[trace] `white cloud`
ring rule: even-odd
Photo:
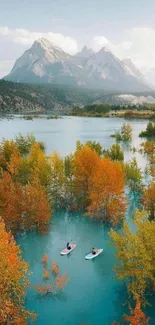
[[[95,52],[99,51],[102,47],[106,47],[111,48],[111,44],[105,36],[96,36],[92,39],[91,46]]]
[[[121,41],[117,42],[113,42],[105,37],[105,35],[96,35],[91,41],[89,45],[96,51],[100,50],[104,46],[110,49],[115,55],[121,59],[126,58],[130,58],[143,73],[146,73],[149,68],[155,67],[155,29],[144,27],[142,28],[134,28],[122,32],[122,37]],[[11,29],[6,26],[2,26],[0,29],[0,43],[4,45],[1,53],[0,62],[0,76],[5,75],[10,71],[11,67],[10,60],[17,58],[23,53],[25,49],[29,48],[35,40],[39,38],[44,37],[52,41],[55,45],[60,47],[66,52],[71,54],[75,54],[78,50],[77,41],[73,38],[64,35],[60,33],[46,32],[37,32],[19,28]],[[12,45],[14,52],[8,53]]]
[[[128,30],[123,33],[123,36],[121,42],[117,43],[113,43],[108,40],[103,36],[95,36],[92,41],[92,43],[94,50],[99,50],[101,47],[106,46],[111,50],[113,51],[113,53],[121,59],[126,58],[131,58],[132,60],[137,66],[139,68],[144,72],[145,72],[149,69],[147,68],[155,67],[155,29],[147,28],[133,28],[129,30]]]
[[[0,78],[4,77],[5,76],[10,73],[11,70],[13,66],[14,62],[15,61],[0,61]]]
[[[75,54],[77,52],[78,48],[76,40],[68,36],[59,33],[47,32],[46,33],[42,32],[35,32],[24,29],[16,28],[18,29],[10,29],[6,26],[5,26],[0,27],[0,38],[2,38],[15,43],[23,45],[32,45],[35,40],[42,37],[46,38],[53,42],[55,45],[60,47],[65,51],[71,54]]]

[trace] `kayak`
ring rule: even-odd
[[[94,258],[100,255],[103,251],[103,249],[98,249],[98,252],[95,254],[89,253],[89,254],[85,256],[85,259],[89,260]]]
[[[71,243],[70,245],[71,249],[69,250],[66,248],[61,251],[61,255],[67,255],[68,254],[75,249],[76,245],[76,244]]]

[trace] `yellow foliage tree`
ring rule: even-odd
[[[113,230],[110,231],[110,236],[112,240],[112,244],[116,249],[116,255],[119,260],[118,264],[115,268],[116,273],[118,278],[122,280],[124,279],[129,280],[127,285],[129,293],[131,293],[133,297],[136,301],[143,299],[146,288],[151,288],[154,292],[155,288],[155,272],[154,274],[155,266],[155,221],[153,220],[151,221],[144,211],[137,211],[134,218],[134,222],[137,229],[135,232],[131,231],[128,224],[124,222],[121,235]]]

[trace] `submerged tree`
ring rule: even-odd
[[[144,313],[141,308],[141,303],[138,299],[136,302],[136,305],[134,309],[130,308],[130,311],[131,315],[127,316],[125,314],[124,319],[125,321],[130,322],[131,325],[148,325],[149,321],[149,317],[147,317]]]
[[[119,162],[114,162],[108,159],[103,158],[99,161],[90,180],[90,186],[89,197],[90,203],[87,210],[87,214],[96,217],[100,218],[102,221],[106,221],[114,225],[121,221],[123,219],[126,208],[126,201],[124,195],[124,189],[125,179],[123,169]]]
[[[124,315],[123,318],[123,324],[138,325],[147,325],[149,324],[149,320],[150,318],[146,316],[144,312],[142,310],[141,305],[142,305],[141,301],[137,300],[136,303],[135,308],[129,308],[130,310],[130,315]],[[122,325],[119,323],[115,322],[111,325]]]
[[[86,208],[88,204],[89,200],[89,193],[91,184],[90,183],[95,171],[98,167],[98,163],[99,159],[100,159],[95,150],[92,150],[89,146],[85,145],[79,150],[75,153],[75,194],[77,199],[78,205],[81,208]]]
[[[76,142],[76,150],[81,149],[82,149],[83,146],[87,146],[91,148],[89,149],[95,150],[98,155],[98,156],[102,156],[103,154],[103,149],[100,143],[95,141],[89,141],[91,140],[87,141],[85,142],[87,143],[83,144],[79,141]]]
[[[53,203],[53,205],[57,208],[61,207],[61,203],[63,199],[64,189],[64,176],[65,178],[64,169],[64,165],[63,160],[57,152],[54,152],[51,156],[51,178],[50,189],[50,193],[52,197]]]
[[[126,181],[128,186],[132,193],[134,193],[141,192],[142,188],[142,174],[141,170],[138,166],[136,159],[137,158],[133,158],[133,159],[124,165],[125,169]]]
[[[113,144],[111,148],[106,150],[104,150],[104,156],[113,160],[114,160],[118,161],[117,160],[122,162],[124,159],[124,154],[122,149],[120,145],[121,144],[115,143],[117,144]]]
[[[134,233],[130,228],[126,221],[124,223],[121,234],[119,234],[113,230],[110,231],[110,236],[112,240],[112,244],[116,247],[116,255],[119,261],[118,265],[116,265],[115,270],[118,278],[122,280],[126,279],[129,293],[131,294],[136,301],[145,298],[144,294],[145,294],[147,288],[153,291],[155,290],[155,272],[154,274],[155,266],[155,235],[154,237],[155,229],[155,221],[149,220],[149,218],[144,211],[141,212],[137,211],[134,218],[134,223],[136,227],[136,231]]]
[[[23,192],[22,187],[20,183],[14,183],[11,176],[8,172],[4,172],[1,177],[0,180],[0,211],[6,226],[6,230],[10,230],[14,233],[15,233],[20,230],[21,220],[22,222],[21,216],[23,209],[23,202],[22,198],[23,196]]]
[[[30,230],[37,229],[41,232],[44,232],[47,228],[51,215],[51,211],[49,201],[47,196],[46,189],[39,183],[38,179],[34,178],[33,182],[28,184],[24,187],[18,182],[13,182],[11,175],[5,171],[0,179],[0,206],[1,214],[5,222],[7,229],[12,231],[15,233],[21,230]]]
[[[131,125],[127,123],[123,123],[122,127],[121,128],[121,137],[122,141],[131,141],[132,139],[132,129]]]
[[[155,219],[155,182],[153,182],[145,189],[144,194],[142,200],[142,202],[144,206],[145,209],[152,218]]]
[[[43,264],[43,276],[44,283],[39,285],[36,285],[34,288],[37,292],[43,296],[47,295],[48,294],[57,295],[60,291],[60,290],[62,291],[69,280],[66,274],[58,275],[59,271],[59,267],[55,261],[52,263],[51,270],[53,274],[53,283],[48,282],[51,281],[51,275],[48,270],[47,265],[48,256],[49,255],[45,254],[42,259],[41,261]]]

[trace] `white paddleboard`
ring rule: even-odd
[[[100,255],[103,251],[103,249],[98,249],[98,252],[95,254],[89,253],[89,254],[85,256],[85,259],[89,260],[94,258]]]
[[[68,254],[75,249],[76,245],[76,244],[71,243],[70,245],[71,249],[69,250],[66,248],[61,251],[61,255],[67,255]]]

